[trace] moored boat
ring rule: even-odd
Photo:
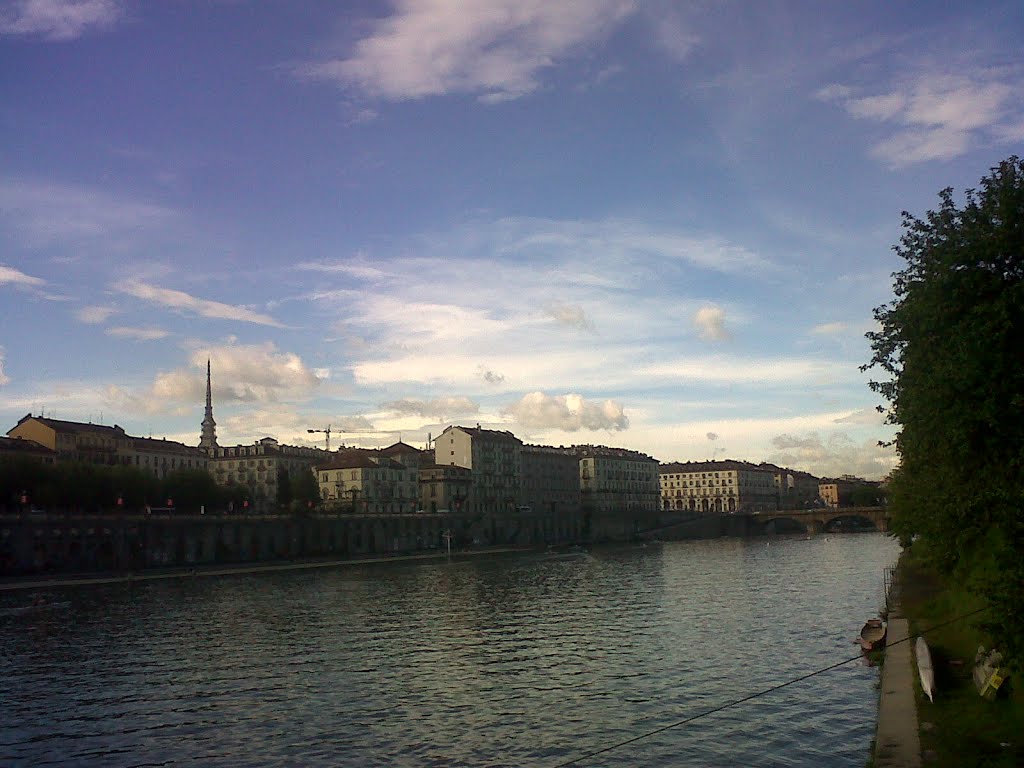
[[[924,638],[919,636],[916,641],[915,648],[915,653],[922,688],[923,692],[927,695],[930,701],[934,701],[935,684],[934,673],[930,651]]]
[[[864,651],[873,651],[884,647],[886,639],[886,625],[881,619],[873,618],[868,620],[862,628],[858,641]]]

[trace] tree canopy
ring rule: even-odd
[[[889,499],[893,515],[893,529],[906,542],[917,535],[937,567],[961,575],[990,602],[992,619],[989,628],[1002,649],[1020,661],[1024,658],[1024,383],[1024,162],[1013,156],[992,169],[976,190],[966,190],[964,205],[959,208],[949,187],[940,193],[940,206],[922,219],[903,212],[903,235],[894,250],[906,263],[905,268],[894,274],[894,300],[873,312],[880,329],[868,334],[874,356],[864,368],[881,368],[890,378],[870,385],[889,401],[888,421],[898,426],[895,443],[901,463],[891,478]]]

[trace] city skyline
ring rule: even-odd
[[[902,209],[922,217],[948,185],[959,195],[1024,143],[1024,72],[1019,53],[1024,7],[1007,1],[946,8],[876,2],[845,9],[798,2],[702,4],[691,9],[669,2],[451,2],[264,5],[54,0],[0,3],[0,137],[0,415],[10,427],[28,412],[74,421],[117,422],[130,433],[199,444],[209,359],[218,443],[231,446],[271,436],[286,444],[321,446],[329,424],[332,445],[422,444],[451,424],[481,424],[541,445],[604,444],[640,451],[667,463],[727,458],[772,463],[826,477],[848,473],[879,480],[893,467],[892,435],[859,367],[870,359],[871,309],[891,300]]]

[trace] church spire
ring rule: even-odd
[[[207,367],[206,400],[205,414],[201,426],[201,437],[199,445],[200,449],[209,452],[218,447],[216,436],[216,423],[213,417],[212,400],[211,373],[211,367],[209,358],[208,357]]]

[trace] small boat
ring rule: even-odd
[[[881,619],[873,618],[868,620],[862,628],[860,636],[857,641],[865,652],[875,651],[885,646],[886,638],[886,625]]]
[[[916,641],[915,647],[915,651],[921,684],[923,692],[927,695],[930,701],[934,701],[934,694],[935,688],[934,673],[930,651],[924,638],[919,636]]]

